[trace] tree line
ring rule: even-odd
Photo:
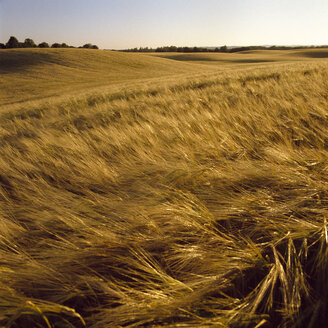
[[[120,51],[127,52],[174,52],[188,53],[199,52],[210,52],[231,53],[252,50],[288,50],[297,49],[320,48],[324,48],[328,47],[327,45],[323,46],[294,46],[296,47],[290,46],[252,46],[236,47],[232,47],[228,48],[227,46],[223,46],[214,48],[204,47],[186,47],[168,46],[153,48],[145,47],[126,49]]]
[[[42,42],[37,45],[32,39],[28,38],[26,38],[24,42],[19,42],[17,38],[13,36],[11,36],[6,44],[2,43],[0,43],[0,49],[4,49],[23,48],[53,48],[76,48],[73,46],[68,45],[65,43],[54,43],[50,45],[46,42]],[[81,46],[77,48],[95,49],[98,49],[98,46],[90,43],[88,43]]]

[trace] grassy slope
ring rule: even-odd
[[[308,62],[262,67],[252,66],[230,72],[216,73],[188,81],[179,75],[171,86],[166,84],[167,76],[163,73],[163,88],[160,84],[153,89],[112,95],[110,90],[94,96],[68,98],[61,102],[33,104],[2,108],[0,131],[0,325],[17,328],[42,326],[65,327],[93,327],[317,327],[325,325],[328,296],[327,277],[328,137],[328,64],[321,60],[315,63]]]
[[[118,87],[119,85],[136,84],[140,81],[151,80],[188,73],[193,73],[197,70],[197,66],[186,63],[181,63],[148,56],[98,50],[74,49],[15,49],[11,50],[1,50],[0,55],[0,104],[12,103],[31,99],[34,100],[45,97],[77,94],[101,86]]]

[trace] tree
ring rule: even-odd
[[[6,48],[19,48],[20,44],[19,46],[19,42],[16,37],[12,36],[11,36],[6,44]]]
[[[32,39],[28,38],[27,37],[22,45],[22,47],[27,48],[32,48],[36,47],[36,45]]]
[[[42,42],[37,46],[40,48],[49,48],[49,44],[46,42]]]
[[[89,49],[99,49],[97,45],[93,45],[90,43],[86,43],[88,44],[84,44],[82,48]]]
[[[51,48],[60,48],[61,46],[61,44],[57,43],[55,43],[51,45]]]
[[[61,46],[63,48],[68,48],[69,47],[66,43],[62,43]]]
[[[2,43],[0,43],[0,49],[5,49],[6,47],[6,45]]]
[[[228,52],[228,49],[226,45],[222,46],[220,48],[221,53],[222,52]]]

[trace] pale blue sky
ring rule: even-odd
[[[90,42],[96,44],[102,48],[118,49],[149,46],[153,47],[169,45],[183,46],[260,45],[315,45],[328,44],[328,0],[0,0],[0,42],[5,43],[12,34],[22,41],[26,38],[31,38],[37,43],[44,41],[49,43],[62,42],[77,46]]]

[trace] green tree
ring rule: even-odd
[[[20,46],[19,42],[16,37],[12,36],[11,36],[6,44],[6,48],[19,48]]]
[[[61,48],[61,44],[57,43],[55,43],[51,45],[51,48]]]
[[[42,42],[37,46],[40,48],[49,48],[49,44],[46,42]]]
[[[222,46],[220,48],[221,53],[222,52],[228,52],[228,49],[226,45]]]
[[[93,45],[90,43],[86,43],[88,44],[84,44],[82,47],[82,48],[89,49],[99,49],[97,45]]]
[[[32,48],[36,47],[36,46],[35,42],[31,39],[30,38],[26,38],[23,44],[22,43],[22,47],[27,48]]]
[[[0,43],[0,49],[5,49],[6,47],[6,45],[2,43]]]

